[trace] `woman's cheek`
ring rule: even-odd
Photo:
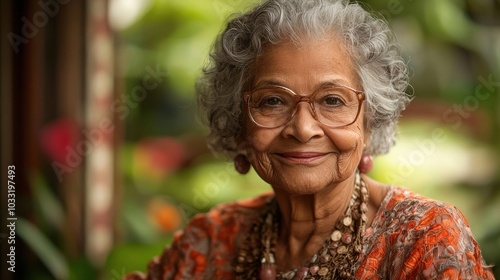
[[[338,128],[332,129],[325,132],[332,142],[341,153],[351,151],[360,147],[362,150],[363,145],[364,133],[361,127],[357,126],[350,126],[352,127]]]
[[[273,141],[276,137],[275,129],[264,129],[253,126],[250,126],[247,131],[249,132],[245,135],[246,139],[245,140],[250,148],[253,149],[256,154],[260,153],[264,153],[269,150]]]
[[[247,131],[245,142],[247,156],[250,162],[254,168],[259,173],[261,173],[262,169],[268,168],[269,162],[267,155],[267,151],[270,144],[268,140],[269,138],[266,132],[254,127],[250,127]]]
[[[359,127],[353,127],[351,128],[336,129],[333,131],[329,131],[328,135],[339,152],[338,165],[339,170],[341,173],[350,172],[355,170],[358,164],[362,154],[363,148],[363,143],[364,135]]]

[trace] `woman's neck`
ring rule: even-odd
[[[274,188],[276,198],[280,211],[280,228],[277,247],[277,259],[288,261],[282,263],[294,266],[299,266],[308,261],[321,247],[332,232],[335,224],[345,213],[350,202],[354,186],[356,174],[343,181],[335,185],[328,186],[322,191],[316,194],[304,195],[295,195],[283,192],[281,188]]]

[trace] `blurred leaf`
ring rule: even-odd
[[[64,256],[43,234],[40,230],[27,221],[19,217],[16,222],[16,229],[19,236],[34,252],[50,271],[56,279],[68,279],[68,265]]]
[[[70,271],[70,275],[68,279],[69,280],[80,280],[97,279],[97,274],[94,267],[91,264],[88,259],[82,256],[83,257],[77,258],[79,259],[71,260],[69,263]]]
[[[61,203],[51,191],[45,180],[39,174],[35,174],[35,175],[31,177],[31,184],[35,203],[37,203],[40,210],[40,217],[50,225],[55,228],[60,229],[62,225],[64,218],[64,213],[63,208]]]
[[[126,224],[130,230],[130,234],[137,240],[147,243],[158,239],[159,233],[147,216],[147,213],[145,209],[145,203],[140,204],[136,203],[130,203],[132,204],[124,205],[122,213]]]
[[[472,30],[472,24],[465,16],[463,10],[459,8],[457,2],[446,0],[442,0],[440,1],[428,1],[433,5],[428,5],[429,13],[431,14],[432,24],[436,31],[440,32],[440,35],[450,38],[455,42],[465,44],[467,43]]]
[[[135,271],[145,272],[147,268],[147,260],[151,260],[155,256],[162,254],[162,249],[170,243],[172,239],[162,239],[162,240],[149,244],[130,244],[117,246],[113,248],[108,257],[104,270],[104,275],[103,279],[108,280],[120,280],[125,275]]]

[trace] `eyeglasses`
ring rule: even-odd
[[[349,125],[355,122],[359,114],[362,102],[365,100],[365,93],[343,85],[334,85],[320,88],[309,96],[300,96],[290,89],[282,86],[274,86],[259,88],[244,94],[244,98],[251,120],[260,127],[267,128],[276,128],[284,125],[292,119],[297,110],[297,105],[300,101],[309,103],[313,117],[321,123],[329,127],[340,127]]]

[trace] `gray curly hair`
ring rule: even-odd
[[[387,153],[395,142],[396,124],[401,112],[412,98],[404,92],[408,85],[408,70],[400,54],[399,47],[385,21],[375,18],[358,4],[352,4],[343,0],[268,0],[247,13],[238,15],[229,21],[224,31],[217,37],[210,55],[210,62],[203,70],[203,74],[197,85],[198,99],[201,121],[209,127],[208,145],[213,151],[233,157],[240,152],[237,143],[244,130],[242,110],[242,93],[246,90],[251,68],[256,59],[262,52],[265,45],[278,44],[287,39],[299,44],[304,38],[312,36],[320,37],[339,36],[345,44],[353,60],[366,97],[365,116],[365,127],[370,133],[369,144],[365,152],[375,155]]]

